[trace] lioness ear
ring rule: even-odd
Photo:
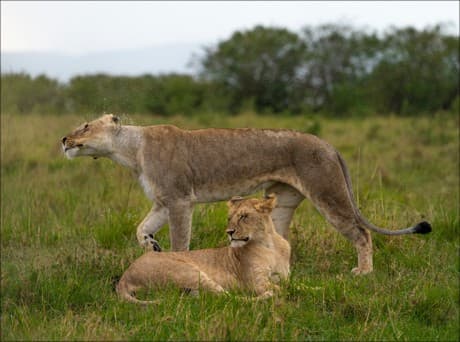
[[[121,121],[120,120],[118,116],[112,115],[112,121],[117,124]]]
[[[227,203],[228,207],[232,207],[233,206],[238,202],[244,200],[244,198],[239,196],[235,196],[231,198]]]
[[[269,194],[263,200],[259,200],[254,206],[256,210],[262,213],[269,213],[273,210],[276,205],[276,199],[275,195],[271,194]]]

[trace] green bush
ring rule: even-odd
[[[445,33],[440,25],[420,30],[412,28],[393,28],[382,35],[344,25],[327,24],[316,27],[305,27],[300,34],[282,28],[257,26],[252,29],[236,32],[228,39],[205,49],[203,56],[197,60],[198,76],[178,74],[127,76],[113,76],[102,74],[76,76],[67,84],[62,84],[43,75],[33,78],[26,74],[2,74],[1,112],[31,113],[99,113],[104,112],[154,114],[166,116],[177,115],[191,116],[201,112],[233,114],[252,110],[259,114],[296,115],[314,112],[338,117],[351,116],[368,116],[377,113],[393,113],[397,115],[427,115],[442,110],[458,110],[459,78],[459,38]]]

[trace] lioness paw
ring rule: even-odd
[[[372,272],[372,269],[362,269],[358,267],[356,267],[351,270],[351,272],[355,275],[363,275],[368,274]]]
[[[144,237],[144,246],[150,247],[151,246],[154,252],[161,252],[162,250],[162,249],[157,240],[155,240],[152,234],[145,234]]]

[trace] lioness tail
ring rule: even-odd
[[[426,234],[431,232],[432,230],[431,224],[425,221],[419,223],[414,226],[399,230],[389,230],[378,227],[367,221],[360,212],[356,204],[352,190],[351,179],[347,169],[345,163],[340,154],[336,152],[346,183],[348,189],[349,197],[352,203],[355,212],[355,216],[364,227],[370,230],[381,234],[388,235],[394,235],[417,234]]]

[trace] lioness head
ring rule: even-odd
[[[269,235],[274,232],[273,225],[270,214],[276,204],[276,199],[274,195],[269,195],[267,198],[259,200],[260,199],[244,199],[240,197],[233,197],[228,203],[229,213],[227,233],[231,242],[231,247],[241,247],[252,242],[262,242],[267,240]]]
[[[111,114],[106,114],[99,118],[90,122],[84,123],[68,135],[62,138],[62,150],[69,159],[79,156],[91,156],[96,157],[103,156],[110,152],[111,144],[111,138],[118,130],[120,126],[119,119],[118,117]]]

